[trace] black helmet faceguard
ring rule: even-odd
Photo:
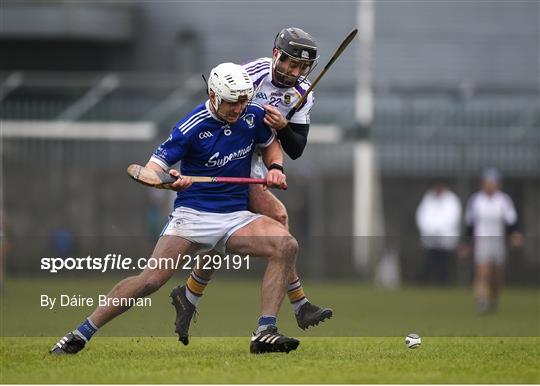
[[[274,48],[278,50],[278,57],[273,59],[273,78],[274,82],[283,87],[293,87],[298,81],[300,77],[306,77],[315,67],[318,59],[316,43],[310,35],[304,31],[298,28],[290,27],[279,32],[275,39]]]

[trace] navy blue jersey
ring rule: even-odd
[[[152,161],[167,169],[181,161],[180,174],[191,176],[217,176],[250,177],[251,157],[257,145],[267,147],[273,141],[274,137],[272,130],[263,122],[265,112],[261,106],[256,104],[249,104],[244,114],[233,124],[229,124],[220,120],[211,112],[207,102],[199,105],[182,120],[177,123],[168,139],[160,145],[151,157]],[[217,213],[228,213],[247,209],[248,201],[248,186],[235,184],[196,183],[187,189],[178,193],[174,204],[175,208],[181,206],[192,208],[201,211]]]

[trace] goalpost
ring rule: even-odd
[[[377,164],[375,149],[369,138],[356,141],[354,148],[353,173],[353,229],[353,261],[356,272],[362,276],[368,278],[374,277],[381,285],[394,286],[399,282],[399,268],[397,264],[397,253],[386,251],[383,244],[385,231],[382,203],[382,193],[379,168]],[[357,21],[359,32],[359,46],[356,57],[357,62],[355,104],[355,119],[359,127],[368,131],[372,125],[374,112],[374,99],[372,81],[373,50],[375,19],[374,0],[359,0],[357,6]]]

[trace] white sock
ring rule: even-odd
[[[299,310],[303,304],[307,303],[309,299],[305,298],[297,302],[293,303],[292,304],[294,311],[295,314],[298,314]]]
[[[191,303],[195,306],[196,306],[200,299],[200,297],[195,295],[186,287],[186,297],[190,303]]]

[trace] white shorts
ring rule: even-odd
[[[199,211],[185,207],[177,207],[169,216],[169,220],[163,229],[161,236],[166,235],[179,236],[188,240],[196,244],[200,245],[198,252],[214,250],[224,255],[226,247],[226,243],[231,235],[236,231],[262,216],[246,210],[229,213],[212,213]]]
[[[504,265],[506,258],[506,250],[505,241],[504,237],[495,237],[485,236],[483,237],[475,237],[474,242],[474,258],[476,263],[490,263],[498,265]]]
[[[254,151],[251,162],[251,177],[254,178],[266,178],[266,175],[268,171],[262,159],[262,156],[260,156],[258,151]]]

